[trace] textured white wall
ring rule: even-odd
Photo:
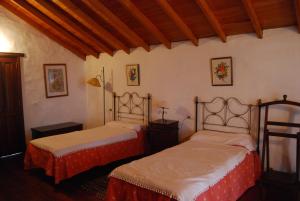
[[[86,92],[84,80],[84,61],[61,46],[4,8],[0,6],[0,52],[14,52],[25,53],[26,57],[22,59],[22,74],[24,114],[25,120],[26,138],[28,141],[31,137],[31,132],[29,128],[68,121],[82,122],[84,124],[86,115]],[[69,96],[56,98],[46,99],[43,72],[43,63],[66,63],[68,71]]]
[[[300,71],[300,37],[295,28],[280,28],[282,29],[265,30],[263,39],[257,39],[254,34],[247,34],[228,37],[228,43],[223,43],[217,38],[200,39],[198,48],[190,42],[181,42],[172,44],[173,48],[169,50],[163,46],[153,46],[151,52],[145,52],[142,48],[134,49],[130,55],[118,51],[115,56],[111,57],[105,54],[101,55],[100,59],[89,58],[86,63],[87,77],[91,77],[98,67],[105,66],[107,78],[113,70],[113,79],[114,91],[120,93],[126,91],[136,91],[143,94],[151,93],[153,97],[153,120],[159,117],[157,106],[161,103],[165,103],[169,108],[167,118],[180,120],[184,119],[186,115],[194,115],[193,97],[197,95],[203,100],[208,100],[213,97],[218,96],[228,97],[233,96],[237,97],[246,103],[256,104],[257,99],[262,98],[265,102],[277,98],[281,98],[283,94],[287,94],[289,99],[300,101],[300,81],[299,77]],[[232,56],[233,60],[233,86],[221,87],[215,87],[211,86],[210,68],[210,58],[225,56]],[[88,89],[88,109],[87,111],[88,125],[93,126],[101,123],[101,109],[100,107],[101,95],[99,91]],[[125,74],[125,64],[140,64],[141,84],[139,87],[127,86]],[[279,157],[283,147],[288,150],[285,155],[294,157],[293,146],[285,146],[292,142],[274,140],[273,142],[276,153]],[[181,140],[193,132],[194,124],[194,120],[186,120],[180,132]],[[294,159],[286,156],[282,163],[277,156],[273,161],[278,168],[290,170],[289,161]],[[276,118],[289,118],[286,114],[283,116],[279,115],[275,115]],[[111,106],[111,99],[107,98],[108,102],[107,111]]]

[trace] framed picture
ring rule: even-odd
[[[68,90],[67,73],[67,69],[66,64],[44,64],[44,76],[46,93],[46,97],[49,98],[64,96],[68,96]]]
[[[220,58],[212,58],[211,61],[211,72],[212,86],[232,86],[233,84],[232,61],[232,57],[222,57]]]
[[[130,86],[139,86],[140,84],[140,77],[139,68],[139,64],[128,64],[127,66],[126,64],[126,69],[127,85]]]

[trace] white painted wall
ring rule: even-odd
[[[68,121],[82,122],[84,124],[86,115],[86,89],[84,81],[84,61],[41,33],[31,26],[4,8],[0,6],[0,52],[14,52],[25,53],[26,57],[22,59],[22,74],[24,114],[25,120],[26,138],[27,140],[31,139],[31,132],[29,128]],[[56,98],[46,99],[43,72],[43,63],[66,63],[68,71],[69,96]]]
[[[157,106],[164,102],[169,108],[167,118],[172,119],[182,120],[188,115],[194,116],[194,110],[193,99],[197,94],[203,100],[208,100],[213,97],[218,96],[228,97],[233,96],[237,97],[246,103],[250,103],[255,104],[258,98],[268,101],[277,98],[281,98],[283,94],[287,94],[290,100],[300,101],[300,81],[299,77],[300,71],[300,36],[294,28],[280,28],[282,29],[265,30],[263,39],[257,39],[254,34],[247,34],[228,37],[228,43],[223,43],[217,38],[200,39],[198,48],[190,42],[181,42],[172,44],[173,48],[170,50],[161,45],[152,47],[151,53],[140,48],[134,49],[130,55],[119,51],[112,57],[103,53],[99,59],[89,58],[85,64],[87,79],[99,71],[101,66],[105,66],[106,76],[111,78],[110,74],[113,72],[113,85],[114,91],[121,93],[125,91],[136,91],[143,94],[151,93],[153,97],[153,120],[159,117]],[[210,68],[210,58],[225,56],[232,56],[233,60],[233,86],[225,87],[215,87],[211,86]],[[88,87],[88,99],[87,122],[89,126],[93,126],[101,124],[101,96],[100,92]],[[290,142],[274,140],[273,142],[276,153],[279,156],[283,146],[287,150],[283,162],[279,161],[280,157],[274,157],[273,162],[277,168],[289,170],[289,162],[294,155],[293,146],[287,146]],[[141,84],[139,87],[127,86],[125,74],[125,64],[140,64]],[[194,120],[186,120],[180,132],[181,140],[193,132],[194,124]],[[277,118],[287,118],[289,117],[286,113],[284,116],[278,115],[273,115]],[[106,109],[111,108],[111,99],[107,99],[109,103]]]

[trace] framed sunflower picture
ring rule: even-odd
[[[233,78],[232,61],[232,57],[222,57],[218,58],[212,58],[211,61],[211,72],[212,86],[232,86],[233,84]]]
[[[140,79],[139,64],[128,64],[127,66],[126,64],[126,69],[127,85],[130,86],[139,86],[140,84]]]

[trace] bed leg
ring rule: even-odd
[[[260,200],[262,201],[266,201],[267,193],[266,186],[263,186],[265,185],[261,182],[259,182],[260,196]]]

